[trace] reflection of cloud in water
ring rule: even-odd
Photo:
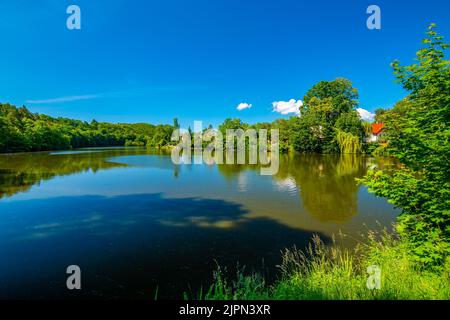
[[[94,223],[102,220],[102,215],[97,213],[93,213],[92,215],[88,215],[86,218],[79,220],[80,219],[69,220],[62,222],[53,222],[35,225],[25,228],[28,229],[39,230],[39,232],[34,232],[20,236],[19,235],[19,240],[27,240],[47,238],[62,233],[79,229],[87,229],[94,228],[100,224]]]
[[[298,189],[297,186],[295,179],[293,177],[289,176],[289,177],[279,180],[280,179],[274,179],[273,181],[278,190],[282,192],[286,192],[291,195],[297,196]]]
[[[195,226],[203,228],[209,228],[230,229],[236,227],[240,223],[245,223],[248,219],[227,220],[214,221],[210,221],[209,217],[203,216],[198,216],[196,217],[191,217],[188,222],[180,222],[172,220],[158,220],[162,225],[174,227],[182,227]]]
[[[119,149],[93,153],[51,155],[47,153],[21,154],[0,157],[0,197],[9,197],[21,191],[26,191],[34,184],[60,176],[115,169],[95,178],[91,175],[72,177],[73,180],[57,180],[28,193],[31,197],[44,198],[42,203],[53,203],[53,196],[84,194],[99,194],[103,192],[108,195],[165,192],[171,197],[218,198],[239,203],[249,211],[244,218],[264,218],[276,221],[291,228],[326,231],[333,230],[329,223],[349,224],[349,228],[357,230],[359,221],[371,221],[373,213],[360,203],[369,203],[379,207],[384,200],[377,200],[374,196],[361,193],[355,179],[365,174],[365,158],[353,156],[293,155],[281,155],[279,173],[271,178],[259,176],[258,165],[217,165],[213,171],[194,165],[174,165],[169,155],[159,154],[139,149]],[[34,228],[27,229],[29,233],[34,232],[36,238],[64,230],[79,227],[100,234],[117,232],[110,230],[118,226],[119,230],[142,223],[141,217],[150,217],[153,211],[158,212],[158,204],[146,207],[149,212],[139,213],[133,208],[140,206],[140,198],[138,203],[129,203],[130,207],[122,207],[123,214],[115,217],[101,207],[90,205],[84,209],[85,202],[72,204],[82,213],[64,226],[60,224],[69,218],[66,213],[74,211],[63,206],[59,210],[60,217],[55,213],[53,222],[44,223],[41,211],[48,216],[57,209],[49,207],[30,207],[29,212],[39,212]],[[241,220],[229,215],[219,218],[211,208],[201,208],[191,214],[189,219],[179,216],[176,212],[187,212],[181,206],[193,204],[172,200],[174,209],[155,221],[168,226],[198,226],[208,228],[232,228],[241,224]],[[396,215],[390,207],[378,210],[390,218]],[[102,218],[112,225],[100,231],[97,227]],[[11,230],[3,229],[5,239]],[[115,212],[115,206],[103,205]],[[170,169],[178,180],[171,179]],[[12,202],[17,203],[21,198],[13,198]],[[114,196],[110,203],[118,203]],[[352,219],[363,214],[360,220]],[[213,216],[212,221],[204,216]]]
[[[247,173],[245,172],[240,172],[237,178],[238,190],[240,192],[247,192],[248,190],[248,184]]]
[[[45,224],[42,224],[30,227],[33,229],[44,229],[53,228],[61,226],[61,224],[57,223],[49,223]]]
[[[102,219],[102,215],[100,214],[94,213],[93,215],[81,221],[84,222],[89,222],[98,221]]]
[[[45,286],[50,281],[57,284],[61,276],[60,271],[75,261],[86,270],[85,281],[89,284],[82,293],[83,297],[115,298],[120,297],[136,297],[138,291],[147,292],[147,300],[158,285],[162,297],[178,297],[180,293],[185,291],[188,283],[196,286],[192,289],[196,292],[216,267],[216,261],[227,268],[235,267],[237,262],[252,268],[260,267],[262,258],[273,276],[280,258],[279,253],[283,248],[292,246],[303,247],[312,236],[311,232],[291,228],[272,219],[264,218],[247,218],[248,211],[240,204],[229,201],[200,198],[165,198],[158,194],[135,194],[115,197],[83,196],[17,201],[13,203],[0,203],[1,216],[0,223],[0,277],[6,279],[7,291],[17,290],[17,297],[67,297],[69,293],[64,286]],[[328,242],[329,238],[322,234],[322,238]],[[0,299],[5,291],[0,288]],[[116,284],[126,284],[122,288]]]
[[[2,211],[25,215],[32,208],[41,212],[40,216],[27,217],[21,224],[16,218],[4,219],[0,223],[0,229],[7,231],[5,241],[19,241],[34,240],[64,235],[68,233],[88,232],[92,235],[102,236],[126,234],[130,232],[130,227],[137,228],[147,226],[151,229],[157,226],[216,228],[232,228],[238,224],[247,221],[243,216],[246,211],[240,209],[240,205],[216,200],[193,198],[164,199],[158,194],[135,195],[112,197],[90,196],[53,198],[51,209],[46,206],[50,199],[17,201],[13,203],[4,203]]]

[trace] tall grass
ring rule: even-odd
[[[308,248],[304,252],[295,248],[282,251],[282,259],[280,279],[272,285],[267,285],[263,277],[256,274],[246,275],[240,272],[234,280],[225,279],[220,268],[214,273],[214,282],[207,292],[199,294],[199,298],[204,299],[224,300],[257,299],[303,299],[307,300],[334,299],[356,300],[375,299],[450,299],[450,272],[449,263],[440,268],[431,270],[424,269],[411,260],[409,253],[410,248],[408,244],[385,232],[381,234],[369,233],[366,243],[358,245],[355,249],[347,250],[336,244],[327,247],[318,237],[314,237]],[[380,289],[369,290],[366,285],[368,277],[367,266],[376,265],[381,269],[381,285]]]

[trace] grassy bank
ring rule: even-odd
[[[282,255],[282,263],[280,267],[280,279],[272,285],[267,285],[263,277],[256,274],[246,275],[239,273],[234,281],[224,278],[223,273],[220,269],[214,274],[214,282],[207,292],[201,292],[197,298],[201,299],[224,300],[259,299],[295,299],[299,300],[320,299],[430,299],[450,299],[450,271],[448,259],[446,265],[432,270],[423,268],[411,259],[410,248],[408,244],[386,233],[380,236],[372,233],[368,235],[366,243],[358,245],[354,250],[341,249],[338,245],[326,246],[317,238],[313,238],[309,248],[304,252],[297,249],[286,249]],[[366,285],[368,277],[367,268],[372,265],[377,265],[381,270],[381,284],[380,289],[369,290]]]

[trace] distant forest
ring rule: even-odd
[[[132,124],[116,124],[94,121],[88,122],[63,118],[56,118],[41,114],[32,113],[25,107],[18,108],[9,104],[0,104],[0,152],[11,152],[59,150],[88,147],[123,146],[141,146],[160,147],[166,145],[170,142],[173,127],[169,125],[154,125],[142,123]]]
[[[312,87],[305,95],[299,111],[302,116],[293,116],[287,119],[278,119],[272,122],[257,123],[251,125],[243,122],[239,119],[227,119],[217,128],[225,135],[226,129],[269,129],[279,129],[279,136],[280,151],[285,152],[289,151],[323,153],[356,153],[371,152],[379,147],[379,143],[366,143],[366,138],[371,132],[370,123],[361,120],[356,109],[358,105],[358,91],[348,79],[338,78],[332,81],[321,81]],[[154,125],[145,123],[129,124],[114,124],[93,120],[89,122],[64,118],[56,118],[41,114],[32,113],[24,106],[19,108],[9,104],[0,104],[0,152],[15,152],[59,150],[89,147],[122,146],[144,146],[160,148],[175,144],[171,139],[172,133],[175,128],[179,128],[178,119],[174,119],[173,125]],[[386,110],[378,109],[376,113],[376,119],[385,114]]]

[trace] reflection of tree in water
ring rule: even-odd
[[[237,153],[231,153],[230,158],[234,156],[234,164],[228,163],[226,156],[226,152],[224,152],[223,164],[219,164],[218,167],[219,172],[227,179],[234,179],[240,172],[247,171],[253,171],[260,170],[262,166],[259,164],[249,164],[249,154],[248,150],[245,154],[245,164],[238,164],[238,160]],[[258,152],[257,162],[261,161]],[[266,164],[265,167],[269,167]]]
[[[24,192],[30,189],[32,185],[42,180],[50,179],[55,176],[53,174],[45,173],[38,175],[31,173],[11,171],[11,170],[0,169],[0,199],[4,197],[8,197],[20,192]]]
[[[102,169],[108,169],[125,165],[106,161],[107,158],[120,155],[124,155],[124,152],[119,150],[109,150],[105,152],[92,152],[68,154],[32,153],[17,154],[0,156],[0,198],[11,196],[19,192],[24,192],[30,189],[33,185],[38,184],[43,180],[48,180],[58,176],[68,175],[76,173],[89,171],[96,172]],[[138,150],[134,151],[131,150],[126,153],[133,154]]]
[[[300,195],[305,208],[312,215],[320,221],[343,222],[347,221],[357,214],[357,193],[359,188],[355,179],[364,175],[366,170],[365,158],[361,156],[351,154],[339,155],[304,154],[285,154],[280,156],[280,168],[278,174],[273,178],[280,181],[294,180],[297,187],[300,191]],[[242,171],[253,170],[259,170],[260,166],[256,165],[230,165],[224,164],[218,166],[219,172],[226,178],[233,179]],[[374,161],[379,164],[379,159]]]
[[[260,166],[256,165],[242,164],[221,164],[217,166],[219,171],[225,178],[230,179],[235,179],[237,175],[241,172],[251,170],[259,170]]]
[[[357,213],[357,195],[358,187],[355,181],[355,177],[361,177],[365,172],[365,163],[363,157],[354,155],[343,155],[339,156],[310,154],[280,155],[280,166],[279,173],[273,178],[279,180],[289,179],[297,184],[304,206],[308,212],[321,221],[345,222]],[[24,192],[44,180],[48,180],[58,176],[90,171],[95,172],[101,170],[127,165],[107,161],[110,157],[121,156],[150,154],[146,149],[133,149],[102,150],[98,152],[73,153],[64,154],[36,153],[6,155],[0,156],[0,198],[11,196],[19,192]],[[235,179],[239,172],[260,169],[260,165],[232,165],[225,164],[217,166],[219,171],[226,179]],[[392,163],[389,159],[384,163],[374,159],[374,164],[386,166]],[[174,177],[178,176],[180,170],[179,166],[174,166]],[[148,166],[156,166],[152,161]]]
[[[357,213],[357,198],[358,186],[354,178],[363,176],[365,171],[363,158],[355,155],[342,155],[338,156],[309,154],[307,155],[285,155],[280,163],[280,171],[275,179],[284,179],[290,177],[294,178],[300,190],[300,194],[304,206],[308,212],[321,221],[343,222],[347,221]]]

